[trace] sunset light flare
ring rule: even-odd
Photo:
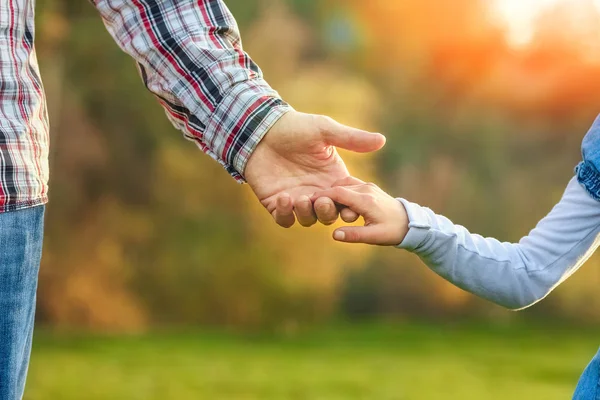
[[[537,18],[545,12],[557,6],[568,4],[574,8],[579,7],[593,5],[598,10],[600,10],[600,0],[495,0],[493,5],[494,13],[507,30],[508,40],[515,45],[525,45],[530,42],[535,31],[535,26]]]

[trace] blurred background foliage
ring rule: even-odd
[[[492,322],[536,317],[585,323],[600,323],[600,260],[596,257],[545,301],[525,313],[516,314],[499,309],[453,287],[422,266],[417,258],[398,250],[338,245],[330,239],[331,228],[280,230],[254,199],[249,187],[237,185],[225,172],[170,126],[157,103],[143,88],[132,61],[114,45],[92,6],[81,0],[38,0],[37,46],[51,114],[51,203],[48,207],[45,252],[42,264],[38,312],[39,323],[55,327],[111,331],[137,331],[164,326],[212,325],[244,330],[273,329],[288,331],[334,319],[421,319],[476,318]],[[227,0],[239,23],[245,47],[264,71],[267,79],[297,110],[325,114],[347,124],[384,133],[389,138],[385,149],[371,157],[343,153],[353,175],[375,181],[390,193],[424,204],[477,232],[513,242],[526,234],[559,198],[580,157],[579,146],[600,105],[600,18],[594,1],[565,2],[537,14],[528,37],[518,35],[492,1],[476,0],[320,0]]]

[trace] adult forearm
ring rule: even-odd
[[[243,50],[239,32],[235,19],[222,1],[162,0],[93,0],[94,4],[99,11],[108,30],[120,47],[136,60],[145,85],[158,99],[173,124],[184,133],[185,137],[196,142],[200,148],[224,166],[234,177],[241,180],[248,159],[264,135],[281,116],[290,109],[264,80],[260,69]]]

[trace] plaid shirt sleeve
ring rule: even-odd
[[[186,138],[196,142],[201,149],[224,166],[235,179],[242,182],[245,166],[252,152],[265,134],[282,115],[291,109],[265,81],[259,68],[243,50],[237,23],[222,0],[91,0],[98,10],[109,32],[123,50],[134,58],[146,87],[156,96],[173,125],[183,131]]]

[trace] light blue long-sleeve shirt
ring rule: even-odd
[[[510,309],[520,309],[532,305],[545,297],[557,286],[577,270],[593,253],[600,244],[600,204],[574,177],[569,183],[561,200],[546,217],[541,220],[535,229],[517,243],[503,243],[495,239],[472,234],[464,227],[453,224],[450,220],[416,204],[400,199],[407,211],[409,218],[409,232],[399,247],[414,252],[436,273],[465,290]]]

